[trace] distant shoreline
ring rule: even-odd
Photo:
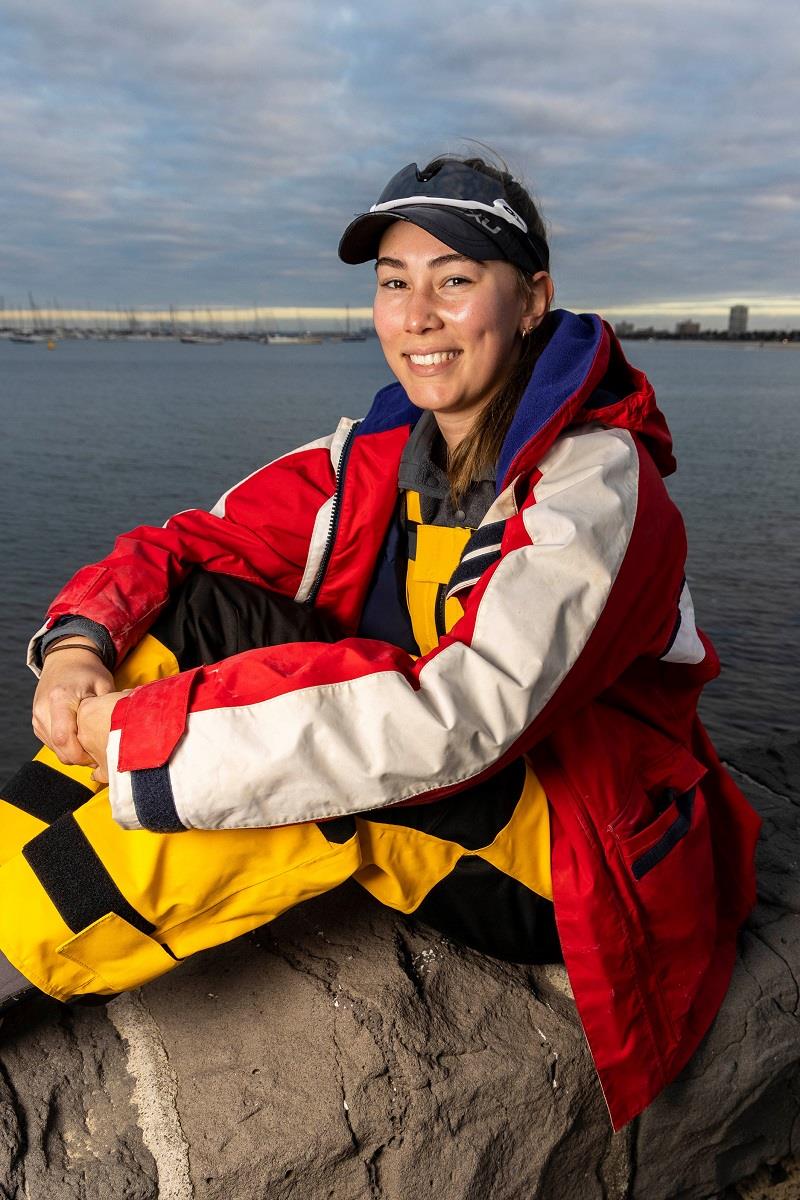
[[[784,340],[774,338],[760,339],[731,339],[724,337],[717,338],[664,336],[652,335],[623,334],[617,335],[620,341],[649,342],[657,342],[711,346],[724,346],[733,348],[754,350],[771,349],[785,350],[800,349],[800,336]]]
[[[53,345],[77,342],[116,342],[153,344],[160,343],[177,345],[183,343],[206,344],[243,342],[251,344],[265,344],[282,342],[300,344],[305,341],[309,344],[375,341],[374,330],[363,327],[353,335],[331,330],[314,331],[313,338],[309,331],[254,332],[209,330],[197,335],[175,334],[161,331],[151,332],[139,330],[39,330],[34,333],[0,330],[0,343]],[[684,345],[722,346],[750,350],[776,349],[783,350],[800,349],[800,331],[790,331],[788,337],[767,336],[761,337],[730,338],[723,336],[682,337],[667,333],[630,333],[616,334],[621,342],[668,343]]]

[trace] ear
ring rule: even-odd
[[[552,278],[548,272],[542,271],[530,277],[530,290],[521,321],[521,329],[524,337],[540,324],[549,310],[554,296],[554,286]]]

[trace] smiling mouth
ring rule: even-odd
[[[446,362],[452,361],[462,353],[459,349],[454,351],[438,352],[423,354],[410,354],[406,355],[413,364],[423,366],[439,365]]]

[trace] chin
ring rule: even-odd
[[[411,402],[417,407],[428,410],[439,411],[445,411],[458,406],[459,398],[450,394],[444,394],[440,391],[425,385],[418,378],[401,378],[401,382]]]
[[[407,394],[412,404],[421,409],[434,412],[447,412],[455,409],[459,406],[452,399],[444,398],[426,393],[418,389],[410,389],[406,388]]]

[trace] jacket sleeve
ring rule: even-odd
[[[314,565],[325,510],[335,487],[337,456],[352,422],[344,419],[336,432],[286,455],[265,466],[225,493],[210,511],[191,509],[171,517],[163,527],[140,526],[119,537],[110,554],[99,562],[82,567],[51,603],[45,623],[32,638],[27,662],[38,675],[40,640],[64,616],[78,616],[107,629],[117,662],[140,640],[189,569],[198,565],[294,596],[300,592]]]
[[[456,790],[546,735],[553,725],[603,691],[640,655],[661,656],[674,641],[685,558],[684,527],[647,452],[628,431],[591,427],[562,437],[543,460],[525,504],[502,525],[502,545],[493,545],[491,522],[470,554],[478,577],[464,602],[464,616],[432,653],[416,661],[395,646],[363,639],[255,650],[139,689],[115,706],[108,753],[113,814],[124,827],[162,829],[268,826],[336,816]],[[688,629],[681,644],[698,651]]]

